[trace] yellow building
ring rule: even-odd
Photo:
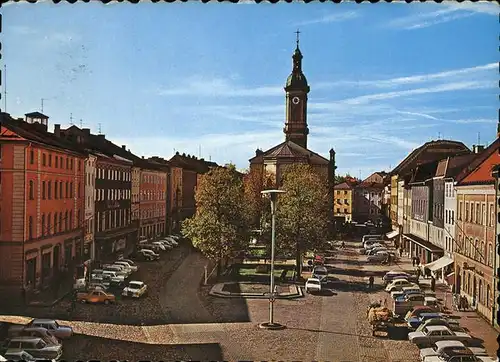
[[[354,197],[354,185],[348,182],[344,182],[334,186],[334,215],[337,220],[344,218],[344,222],[351,222],[354,209],[353,207]]]

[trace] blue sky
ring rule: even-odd
[[[209,158],[221,164],[232,162],[244,170],[257,148],[268,149],[284,140],[284,83],[292,68],[291,56],[295,47],[295,30],[301,30],[300,46],[304,56],[303,69],[311,88],[309,96],[309,148],[326,156],[332,146],[337,152],[338,172],[367,177],[371,172],[393,168],[414,148],[437,137],[462,141],[469,146],[476,143],[479,131],[482,144],[495,139],[498,113],[498,10],[494,3],[469,3],[440,5],[435,3],[397,4],[255,4],[185,3],[163,4],[55,4],[44,2],[35,4],[9,3],[3,6],[2,56],[7,68],[7,112],[17,116],[39,109],[44,98],[44,113],[50,116],[50,122],[69,126],[71,113],[74,123],[98,132],[99,124],[106,137],[140,155],[171,157],[175,150]]]

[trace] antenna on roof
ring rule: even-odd
[[[442,139],[441,138],[441,132],[438,132],[438,140]]]
[[[480,140],[480,132],[478,132],[478,145],[481,145]]]
[[[211,161],[211,155],[209,155],[209,161]]]
[[[81,118],[79,124],[81,129],[82,127],[83,129],[83,121]]]
[[[71,112],[70,114],[70,125],[74,124],[73,123],[73,117]]]
[[[4,112],[7,112],[7,98],[6,81],[6,65],[4,65]]]
[[[98,123],[98,134],[101,134],[101,123]]]

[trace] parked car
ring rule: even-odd
[[[378,240],[380,240],[384,237],[381,235],[377,235],[369,234],[362,236],[362,244],[366,243],[364,242],[371,239]]]
[[[134,272],[137,272],[139,270],[139,266],[133,261],[129,259],[123,259],[123,258],[118,260],[119,262],[123,262],[127,263]]]
[[[113,264],[121,267],[125,269],[130,276],[135,271],[128,263],[121,261],[115,261]],[[137,269],[137,267],[134,268]]]
[[[391,297],[394,299],[400,298],[406,296],[404,295],[413,294],[421,294],[425,296],[424,292],[422,291],[418,285],[416,286],[403,287],[401,290],[391,292]]]
[[[321,286],[321,281],[317,278],[308,278],[305,284],[305,289],[306,293],[317,292],[321,292],[322,287]]]
[[[424,305],[425,297],[421,294],[412,294],[408,295],[404,295],[404,299],[398,300],[393,300],[393,313],[401,317],[406,315],[408,311],[412,310],[416,306]]]
[[[151,244],[158,247],[161,251],[167,251],[167,249],[162,242],[158,241],[153,241]]]
[[[438,341],[447,340],[469,341],[473,338],[467,333],[461,332],[454,332],[444,326],[429,326],[419,331],[411,332],[407,335],[410,342],[415,344],[418,346],[427,346],[432,344]]]
[[[429,313],[436,312],[436,309],[432,307],[423,305],[417,305],[407,312],[404,318],[405,321],[407,321],[411,318],[420,316],[423,313]]]
[[[133,281],[129,282],[128,286],[124,288],[122,292],[122,296],[124,296],[138,298],[147,294],[147,286],[144,282],[140,281]]]
[[[103,266],[103,270],[104,272],[109,271],[115,272],[118,275],[122,275],[124,278],[125,279],[129,277],[131,273],[131,270],[120,265],[112,264],[106,264],[104,265]]]
[[[487,356],[487,351],[483,348],[476,347],[474,348],[470,348],[464,345],[462,342],[454,340],[444,340],[435,342],[431,347],[420,349],[420,357],[423,362],[426,357],[436,356],[440,356],[444,354],[447,354],[451,351],[464,351],[469,350],[477,356]]]
[[[393,281],[391,280],[398,279],[404,279],[409,280],[409,274],[405,272],[399,271],[389,271],[383,276],[383,280],[386,286],[388,284]]]
[[[45,358],[37,358],[33,356],[29,353],[23,350],[10,350],[5,353],[5,357],[3,360],[1,356],[0,357],[0,361],[4,362],[11,361],[27,361],[31,362],[42,361],[48,361],[55,362],[54,358],[53,360],[48,360]]]
[[[94,290],[89,292],[79,293],[77,295],[77,301],[78,301],[82,303],[102,303],[107,304],[114,303],[116,302],[116,298],[113,294],[100,290]]]
[[[158,260],[160,259],[160,255],[153,251],[149,249],[142,249],[138,251],[138,256],[145,260],[150,261]]]
[[[170,242],[166,240],[159,240],[159,244],[160,242],[165,248],[165,249],[169,250],[173,249],[173,244]]]
[[[427,320],[432,319],[439,319],[439,318],[443,319],[444,317],[445,316],[441,313],[437,312],[434,312],[430,313],[423,313],[419,315],[421,316],[409,318],[407,322],[408,328],[414,330],[416,329]]]
[[[172,237],[171,237],[168,239],[166,240],[168,241],[172,244],[170,245],[177,246],[179,245],[178,241],[179,240]]]
[[[319,280],[323,284],[328,282],[328,272],[327,268],[321,265],[322,266],[315,266],[312,272],[312,278],[315,278]]]
[[[48,344],[56,344],[54,345],[60,344],[59,340],[50,332],[46,328],[40,327],[30,327],[22,326],[23,328],[21,329],[14,325],[9,328],[8,333],[9,338],[25,336],[23,337],[31,337],[40,338]]]
[[[50,345],[45,342],[40,338],[30,337],[15,337],[10,340],[7,346],[7,350],[5,355],[15,354],[19,353],[23,351],[27,352],[34,357],[40,359],[47,359],[51,360],[53,359],[58,360],[62,355],[62,345]]]
[[[418,285],[410,282],[406,279],[396,279],[391,282],[391,283],[387,285],[385,289],[387,293],[388,292],[391,293],[395,291],[402,290],[403,287],[418,287]]]
[[[381,263],[387,260],[388,259],[388,255],[387,251],[380,251],[372,255],[368,255],[367,260],[367,262],[372,263]]]
[[[449,318],[430,318],[432,319],[428,319],[421,324],[420,325],[416,330],[416,331],[420,331],[427,326],[440,325],[448,327],[451,330],[455,332],[457,331],[462,332],[466,332],[464,328],[460,327],[458,320]]]
[[[456,350],[450,350],[445,353],[435,356],[428,356],[423,359],[423,362],[495,362],[499,360],[486,356],[482,356],[475,355],[473,351],[469,348],[464,350],[460,349]]]
[[[36,318],[31,320],[28,324],[24,325],[11,326],[9,330],[13,332],[17,329],[18,331],[27,328],[43,328],[47,330],[58,339],[67,339],[73,336],[73,332],[72,327],[60,324],[56,321],[52,319],[46,319]]]
[[[111,280],[119,283],[123,283],[124,282],[126,278],[124,274],[116,272],[116,270],[111,269],[107,270],[105,269],[102,274],[103,278],[109,277],[110,279]]]

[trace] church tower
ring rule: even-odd
[[[307,106],[308,94],[310,90],[305,76],[302,71],[302,61],[303,57],[299,47],[299,31],[297,31],[296,48],[292,57],[293,61],[293,67],[292,72],[287,79],[285,88],[286,96],[286,118],[284,130],[287,141],[291,141],[307,149],[307,136],[309,133],[307,122]]]

